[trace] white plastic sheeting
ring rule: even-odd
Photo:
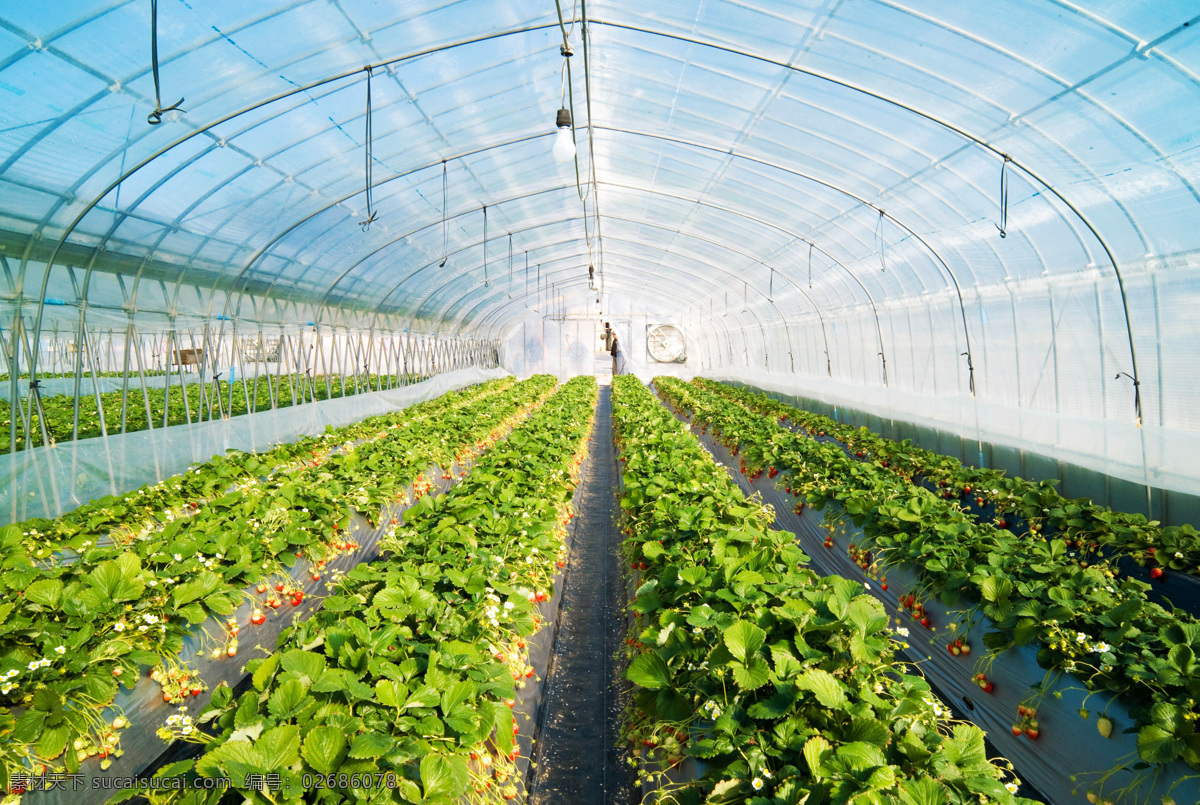
[[[328,426],[337,426],[407,407],[453,390],[508,375],[504,370],[469,368],[439,375],[411,386],[263,412],[252,415],[65,443],[0,456],[0,514],[6,522],[17,522],[34,516],[53,517],[93,499],[121,493],[178,474],[193,464],[234,449],[253,453],[307,435],[318,435]]]

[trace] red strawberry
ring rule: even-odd
[[[931,624],[930,618],[926,617],[921,618],[920,622],[923,627],[929,628]]]
[[[1021,726],[1017,725],[1013,725],[1011,729],[1012,729],[1012,734],[1016,737],[1020,737],[1024,732]]]
[[[1149,574],[1152,579],[1159,579],[1163,577],[1164,573],[1161,567],[1155,567],[1150,570]]]

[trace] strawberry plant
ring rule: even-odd
[[[8,743],[0,752],[4,770],[60,757],[70,772],[78,768],[78,757],[63,748],[92,728],[87,714],[112,702],[119,683],[134,684],[141,666],[163,666],[159,681],[169,702],[204,685],[176,661],[187,633],[211,617],[220,618],[224,643],[212,651],[236,654],[238,624],[223,621],[244,599],[271,577],[285,578],[297,555],[316,561],[357,547],[342,535],[354,510],[374,513],[433,463],[449,466],[457,457],[465,460],[490,446],[511,424],[550,393],[554,380],[542,375],[491,396],[471,397],[466,403],[427,407],[380,430],[380,422],[373,423],[373,437],[263,481],[247,482],[183,518],[169,519],[140,539],[87,546],[69,563],[34,561],[17,528],[7,528],[3,612],[0,628],[0,702],[19,713]],[[290,602],[298,606],[304,593],[292,590]],[[266,602],[278,607],[279,597]]]
[[[622,498],[629,558],[647,562],[650,568],[632,603],[636,640],[626,650],[630,658],[628,677],[637,686],[626,726],[627,737],[643,749],[643,773],[659,784],[658,799],[676,802],[943,803],[1030,802],[1014,796],[1019,784],[1003,765],[987,761],[982,731],[955,718],[913,668],[894,659],[895,642],[882,606],[856,582],[812,573],[792,534],[771,529],[772,511],[745,497],[679,422],[669,415],[634,377],[614,377],[614,420],[624,468]],[[706,765],[699,779],[672,784],[664,774],[683,757],[699,758]]]
[[[1195,574],[1200,573],[1200,536],[1192,525],[1164,526],[1137,513],[1118,512],[1084,498],[1067,499],[1055,489],[1056,481],[1035,482],[1008,476],[1001,470],[963,466],[958,459],[915,447],[909,439],[898,443],[861,428],[855,428],[785,404],[760,393],[755,393],[700,378],[693,382],[699,387],[726,397],[756,412],[811,434],[828,434],[861,459],[866,459],[904,479],[939,491],[945,499],[973,502],[978,508],[991,507],[986,517],[1001,529],[1023,529],[1029,534],[1044,538],[1059,537],[1083,557],[1119,554],[1149,568],[1151,578],[1159,579],[1169,570]]]
[[[406,515],[406,523],[385,539],[386,559],[356,567],[334,589],[323,609],[285,634],[276,653],[248,664],[254,688],[235,700],[228,688],[219,689],[195,725],[178,720],[163,727],[167,738],[183,738],[205,744],[204,756],[163,769],[161,775],[187,774],[230,779],[239,794],[251,803],[300,802],[316,777],[333,781],[330,797],[351,797],[354,774],[386,781],[369,793],[372,802],[497,802],[515,797],[516,726],[512,709],[516,693],[529,677],[526,642],[543,624],[537,593],[549,591],[563,550],[571,500],[591,428],[596,395],[594,378],[575,378],[482,459],[455,489],[435,500],[427,497]],[[279,790],[259,790],[246,781],[249,774],[280,774]],[[192,803],[219,801],[224,791],[192,792]],[[153,792],[152,802],[174,801],[178,793]]]
[[[836,443],[818,441],[780,426],[775,417],[763,417],[702,385],[661,378],[655,385],[674,405],[720,433],[726,444],[739,444],[748,467],[778,466],[784,487],[826,513],[827,525],[849,523],[863,531],[858,548],[874,552],[881,568],[901,562],[919,571],[925,593],[939,596],[948,605],[963,603],[967,620],[986,615],[989,631],[984,643],[993,653],[1035,642],[1042,667],[1076,675],[1089,689],[1117,693],[1134,707],[1140,757],[1154,765],[1179,760],[1200,769],[1200,741],[1191,719],[1200,685],[1194,674],[1196,650],[1200,650],[1200,623],[1190,614],[1166,611],[1146,597],[1147,584],[1130,578],[1120,581],[1109,560],[1080,561],[1062,539],[1025,539],[965,512],[958,504],[896,476],[890,469],[857,460]]]
[[[100,409],[97,409],[97,395],[89,392],[90,375],[84,375],[79,402],[79,439],[86,439],[121,432],[123,412],[126,433],[148,429],[146,400],[154,427],[160,427],[166,408],[168,425],[176,425],[210,419],[208,402],[218,395],[221,404],[212,406],[212,417],[232,417],[272,408],[272,391],[277,409],[307,402],[339,398],[371,390],[380,386],[378,375],[359,379],[359,389],[340,376],[327,377],[300,375],[247,379],[245,389],[241,381],[211,380],[203,384],[190,380],[186,395],[175,378],[170,389],[147,387],[144,395],[137,377],[131,375],[124,413],[122,409],[122,392],[100,392]],[[35,411],[30,417],[32,438],[26,439],[23,419],[18,417],[16,449],[41,445],[41,425],[45,426],[51,443],[70,440],[74,431],[75,399],[73,395],[42,396],[42,417]],[[9,426],[12,412],[9,400],[3,398],[0,402],[0,452],[7,452],[11,446]],[[104,373],[110,377],[123,377],[123,373]],[[50,377],[39,373],[40,378]]]

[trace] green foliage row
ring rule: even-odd
[[[1129,704],[1138,729],[1138,751],[1143,761],[1156,765],[1178,760],[1200,769],[1200,733],[1196,729],[1196,700],[1200,687],[1196,655],[1200,650],[1200,622],[1183,611],[1168,612],[1145,596],[1149,585],[1131,578],[1120,579],[1107,559],[1091,562],[1073,553],[1063,540],[1015,534],[967,514],[960,506],[874,463],[855,460],[836,443],[822,442],[780,426],[776,418],[760,416],[705,385],[660,378],[654,382],[664,397],[740,455],[749,472],[777,469],[780,483],[825,513],[830,525],[848,521],[863,531],[857,547],[870,552],[879,568],[901,563],[918,571],[922,596],[937,596],[947,605],[960,607],[966,623],[982,614],[988,618],[987,648],[996,653],[1018,646],[1037,645],[1039,663],[1054,673],[1074,673],[1089,689],[1117,693]]]
[[[406,513],[404,525],[383,540],[387,559],[356,567],[334,590],[323,609],[282,636],[277,652],[248,664],[254,688],[236,699],[227,687],[219,689],[197,722],[216,733],[196,738],[207,745],[204,756],[163,769],[159,776],[186,774],[233,780],[238,798],[254,804],[351,801],[382,803],[502,802],[515,797],[516,726],[512,708],[517,688],[531,676],[525,641],[543,625],[536,604],[550,596],[553,577],[566,559],[565,537],[571,499],[591,428],[596,395],[595,378],[579,377],[566,384],[508,438],[496,445],[452,491],[436,499],[427,497]],[[249,775],[279,775],[279,789],[262,791],[244,784]],[[220,801],[221,792],[197,792],[187,801],[196,805]],[[353,779],[383,780],[374,788],[353,784]],[[154,794],[152,802],[174,801],[178,794]]]
[[[1074,543],[1083,557],[1102,557],[1105,552],[1121,552],[1143,565],[1196,574],[1200,573],[1200,535],[1192,525],[1165,526],[1138,513],[1120,512],[1085,498],[1067,499],[1055,489],[1056,480],[1037,482],[1007,475],[1001,470],[964,466],[958,459],[914,446],[909,439],[896,443],[863,427],[855,428],[829,418],[790,406],[764,395],[706,380],[696,379],[696,385],[736,401],[756,413],[797,425],[810,435],[827,435],[905,480],[925,480],[952,499],[981,497],[995,506],[996,519],[1014,527],[1018,521],[1046,537],[1052,534]]]
[[[358,548],[346,533],[355,509],[374,518],[383,505],[406,495],[405,488],[433,464],[449,467],[456,457],[466,459],[489,445],[515,419],[539,404],[555,385],[552,376],[538,376],[517,385],[503,384],[491,394],[454,394],[345,431],[368,436],[365,441],[345,443],[337,452],[313,453],[304,463],[261,480],[251,475],[186,516],[165,517],[156,528],[125,541],[98,543],[87,532],[76,536],[78,554],[72,562],[39,562],[29,549],[41,543],[14,525],[1,530],[5,572],[0,586],[0,734],[6,738],[0,757],[6,771],[41,763],[61,762],[72,773],[83,759],[72,748],[78,739],[99,747],[112,741],[97,739],[96,712],[113,701],[120,681],[134,685],[143,666],[175,666],[186,635],[211,617],[227,617],[244,601],[246,587],[274,579],[292,585],[287,569],[302,555],[315,563]],[[237,642],[233,624],[226,647],[236,654]]]
[[[623,468],[621,505],[629,538],[624,545],[631,563],[647,569],[631,609],[638,615],[627,677],[637,685],[626,733],[646,749],[645,765],[659,764],[664,772],[686,756],[703,763],[698,779],[678,785],[659,780],[658,801],[682,804],[743,802],[753,805],[824,805],[833,803],[927,805],[1031,802],[1014,795],[1019,784],[1007,769],[987,759],[982,730],[955,719],[915,670],[894,657],[896,645],[884,607],[857,582],[811,572],[793,534],[772,530],[773,511],[744,496],[681,423],[671,416],[634,377],[614,377],[614,417]]]
[[[125,419],[126,433],[148,429],[146,398],[154,428],[162,426],[165,405],[169,407],[168,426],[204,420],[211,418],[227,418],[271,409],[272,390],[276,399],[276,409],[309,402],[340,398],[374,390],[379,380],[378,376],[361,379],[357,392],[352,378],[330,377],[328,388],[324,375],[311,378],[303,374],[277,377],[246,378],[246,386],[240,378],[231,384],[224,380],[203,383],[189,382],[186,392],[174,380],[170,389],[148,388],[144,395],[136,378],[131,378],[126,402]],[[23,419],[17,421],[16,449],[42,445],[41,425],[45,425],[51,444],[70,440],[73,434],[75,398],[70,395],[41,396],[43,417],[35,409],[30,417],[32,438],[26,438]],[[85,377],[79,402],[79,440],[122,432],[122,391],[99,393],[103,416],[103,428],[96,397]],[[9,400],[3,398],[0,402],[0,452],[8,452],[12,444],[10,428],[13,409]],[[220,405],[213,401],[213,395],[219,395]]]

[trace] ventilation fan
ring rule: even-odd
[[[647,332],[647,347],[650,358],[655,362],[666,363],[680,363],[686,361],[686,341],[683,331],[677,326],[669,324],[648,325]]]

